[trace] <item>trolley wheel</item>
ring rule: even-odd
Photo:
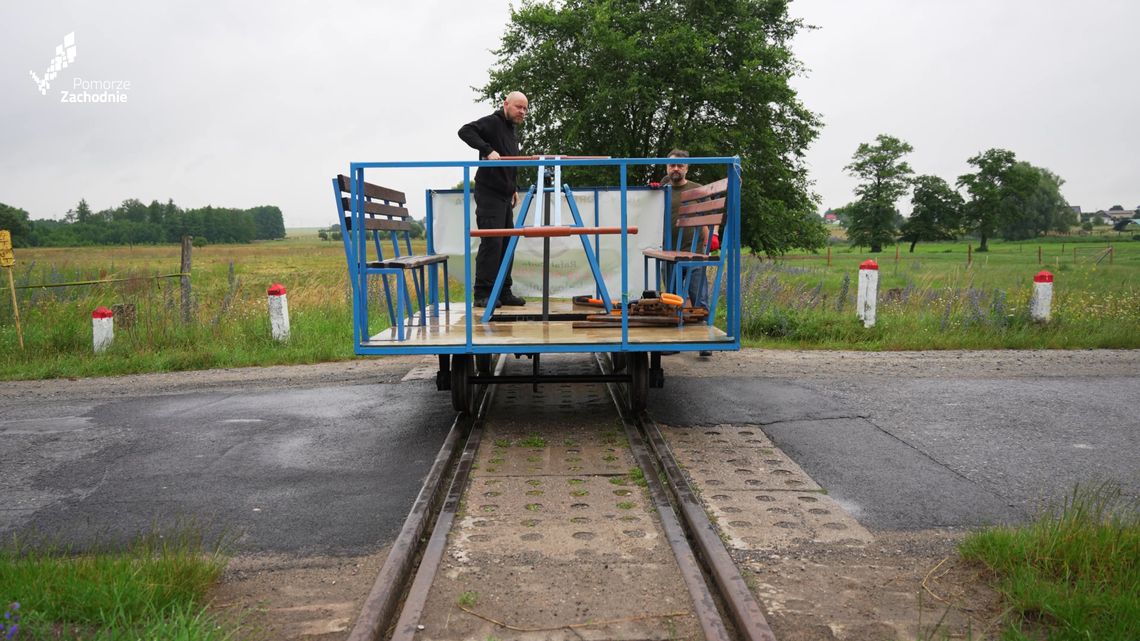
[[[491,370],[493,359],[493,354],[477,354],[475,357],[475,368],[479,375],[488,375],[492,373]]]
[[[450,373],[451,377],[450,382],[451,397],[453,406],[456,411],[467,413],[471,413],[473,404],[473,386],[469,383],[469,379],[473,372],[473,360],[471,355],[458,354],[452,357]]]
[[[628,366],[631,379],[629,388],[631,409],[635,412],[640,412],[646,409],[648,402],[649,378],[649,363],[647,354],[643,352],[635,352],[628,355]]]
[[[625,369],[627,365],[627,354],[624,352],[612,352],[610,355],[612,364],[613,372],[617,373]]]

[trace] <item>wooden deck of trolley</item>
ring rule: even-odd
[[[621,346],[621,322],[615,322],[613,327],[573,328],[573,320],[524,320],[480,322],[483,308],[473,308],[472,342],[476,345],[533,345],[594,344],[599,346],[599,351],[608,351],[605,346]],[[443,346],[464,345],[466,341],[466,322],[463,301],[452,301],[450,312],[441,309],[438,317],[431,316],[430,306],[426,325],[420,325],[417,314],[414,325],[405,326],[405,341],[397,341],[394,327],[373,336],[362,344],[369,347],[396,346]],[[731,338],[721,329],[702,322],[676,326],[629,328],[629,343],[670,343],[682,348],[684,343],[732,342]],[[550,300],[549,310],[551,315],[602,313],[600,308],[575,305],[569,299]],[[540,317],[542,312],[541,301],[529,300],[525,307],[500,307],[495,311],[496,316]]]

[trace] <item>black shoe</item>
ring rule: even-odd
[[[488,299],[487,295],[482,297],[476,297],[473,302],[473,307],[480,307],[485,308],[487,305]],[[501,307],[503,303],[502,304],[501,300],[495,302],[495,308]]]
[[[523,306],[527,303],[523,298],[515,295],[511,292],[502,292],[498,300],[501,304],[509,306]]]
[[[710,357],[712,356],[712,352],[707,350],[703,350],[699,351],[699,356],[702,357]]]

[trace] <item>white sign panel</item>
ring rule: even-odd
[[[596,252],[610,298],[621,300],[621,235],[550,237],[549,273],[551,298],[562,298],[595,294],[596,286],[582,243],[584,238]],[[662,247],[663,227],[666,216],[663,191],[638,189],[627,191],[627,213],[629,226],[638,228],[638,233],[628,235],[628,258],[629,296],[638,299],[644,288],[644,261],[641,249]],[[434,224],[434,248],[436,252],[450,255],[449,268],[451,277],[462,281],[464,272],[463,221],[463,193],[432,193]],[[517,295],[534,297],[542,295],[543,263],[543,238],[520,237],[514,255],[512,292]],[[574,200],[585,227],[621,227],[620,190],[575,190]],[[562,224],[568,226],[575,226],[568,201],[562,196]],[[538,203],[532,202],[526,219],[520,227],[533,227]],[[475,268],[474,262],[480,240],[474,237],[471,241],[472,280]],[[472,230],[477,229],[473,196],[470,213]],[[517,221],[517,206],[512,216]],[[520,206],[525,193],[520,193]]]

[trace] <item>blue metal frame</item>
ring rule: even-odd
[[[356,248],[349,255],[353,281],[354,351],[360,355],[409,354],[565,353],[607,351],[634,352],[718,350],[739,350],[741,313],[740,280],[741,257],[740,238],[740,161],[738,157],[687,158],[688,165],[726,165],[729,180],[725,222],[721,244],[722,260],[711,299],[709,324],[713,323],[722,275],[726,280],[726,333],[731,340],[699,343],[630,343],[628,309],[629,298],[628,247],[628,166],[667,165],[671,160],[667,158],[559,159],[495,161],[350,162],[352,218],[353,229],[363,229],[364,170],[385,170],[439,168],[458,168],[463,170],[464,224],[465,341],[461,344],[429,345],[406,343],[401,322],[395,343],[369,344],[367,276],[378,268],[367,268],[364,251],[364,234],[355,234]],[[580,344],[576,343],[492,344],[473,344],[474,325],[472,292],[471,219],[471,169],[487,166],[504,167],[564,166],[618,166],[620,174],[622,326],[620,343]],[[434,213],[429,190],[427,208],[428,250],[433,251]],[[403,318],[404,301],[408,293],[401,277],[397,294],[396,317]],[[431,300],[438,312],[437,275],[433,268],[428,280]],[[533,186],[526,196],[516,226],[520,225],[537,190]],[[591,268],[596,267],[596,255],[583,238],[584,249],[591,258]],[[664,216],[668,219],[671,190],[667,190]],[[578,225],[583,225],[575,205],[570,208]],[[502,278],[498,278],[492,296],[498,296]],[[513,250],[519,237],[513,236],[508,249]],[[672,245],[666,233],[665,246]],[[595,225],[598,214],[595,196]],[[602,296],[608,305],[610,297]],[[351,245],[346,240],[346,253]]]

